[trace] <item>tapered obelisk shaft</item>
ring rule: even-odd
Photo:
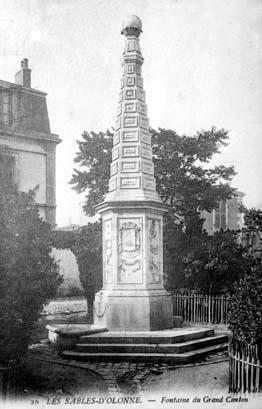
[[[109,192],[102,204],[97,207],[102,216],[103,228],[103,289],[96,294],[94,305],[94,323],[113,331],[144,331],[168,328],[172,327],[172,308],[171,295],[163,288],[163,242],[162,238],[163,222],[163,215],[166,210],[157,193],[152,156],[151,139],[149,129],[141,69],[143,62],[139,42],[139,36],[142,31],[142,22],[137,16],[131,16],[124,22],[122,32],[125,36],[125,47],[121,61],[123,70],[120,95],[114,140],[109,188]]]
[[[121,80],[121,86],[113,145],[111,171],[109,186],[109,193],[106,200],[152,200],[160,202],[156,189],[156,185],[154,175],[154,168],[152,158],[151,137],[149,131],[149,122],[147,116],[147,107],[145,101],[145,92],[143,89],[143,79],[141,75],[141,69],[144,60],[141,53],[139,41],[139,37],[142,30],[142,24],[140,19],[134,15],[123,23],[122,33],[125,37],[125,46],[121,62],[123,73]]]

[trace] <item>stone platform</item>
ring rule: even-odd
[[[124,361],[157,362],[187,362],[221,350],[227,349],[228,336],[223,334],[216,335],[213,329],[206,329],[184,328],[178,329],[156,331],[134,332],[102,332],[98,334],[86,335],[80,336],[78,341],[73,349],[63,351],[62,355],[68,358],[83,361],[111,361],[109,362]]]
[[[94,305],[94,323],[98,326],[105,327],[110,331],[122,332],[132,330],[133,332],[144,331],[153,331],[173,328],[173,306],[171,296],[166,290],[162,289],[157,290],[132,290],[118,291],[120,290],[109,291],[103,290],[96,294]]]
[[[94,325],[84,324],[56,324],[50,325],[45,325],[48,332],[48,339],[58,347],[62,349],[65,348],[69,348],[74,347],[79,340],[81,336],[86,336],[96,334],[103,332],[103,333],[108,330],[105,328],[98,327]]]

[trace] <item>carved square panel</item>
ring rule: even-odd
[[[143,181],[143,185],[144,189],[146,189],[150,190],[155,191],[156,187],[156,183],[154,177],[146,176],[144,176]]]
[[[120,129],[121,125],[121,118],[120,117],[116,120],[115,125],[116,130]]]
[[[140,169],[139,162],[137,161],[131,161],[129,162],[122,162],[121,165],[121,172],[124,173],[135,173],[139,172],[139,167]]]
[[[138,99],[139,99],[144,102],[145,102],[145,90],[144,92],[141,88],[137,88],[138,95]]]
[[[113,145],[115,145],[119,143],[120,141],[120,131],[119,131],[115,132],[115,133],[113,137]]]
[[[134,89],[129,89],[131,90],[127,90],[126,89],[125,94],[126,99],[135,99],[136,97],[136,90]]]
[[[139,101],[138,105],[139,109],[138,107],[139,114],[140,113],[146,116],[147,114],[147,108],[146,104],[141,101]]]
[[[160,220],[151,218],[148,218],[147,223],[148,240],[147,245],[147,253],[148,257],[147,266],[147,282],[150,284],[158,284],[162,283],[163,276],[161,259],[162,257],[161,231]]]
[[[122,157],[138,157],[139,155],[139,147],[137,146],[123,146],[122,149]]]
[[[150,159],[151,161],[152,157],[152,149],[150,145],[148,145],[142,144],[142,157],[148,159]]]
[[[129,74],[133,74],[135,71],[135,64],[131,63],[128,63],[127,66],[127,73]]]
[[[111,179],[109,181],[109,192],[111,192],[115,190],[116,190],[117,186],[117,179],[115,178]]]
[[[112,283],[112,219],[108,219],[103,221],[103,277],[104,275],[103,280],[105,284]]]
[[[132,112],[130,113],[135,113],[137,110],[137,106],[136,102],[127,102],[129,103],[125,103],[125,112],[127,113]]]
[[[137,64],[136,67],[136,73],[139,75],[141,75],[141,66]]]
[[[122,111],[122,104],[119,104],[117,108],[117,116],[121,115]]]
[[[137,86],[143,88],[143,78],[141,77],[137,77]]]
[[[115,162],[111,164],[111,176],[115,176],[113,175],[117,174],[118,170],[118,162]]]
[[[148,123],[148,119],[146,117],[142,116],[139,117],[139,122],[140,126],[146,129],[148,129],[149,125]]]
[[[140,131],[141,142],[148,144],[152,145],[151,144],[151,137],[149,131],[143,130]]]
[[[136,80],[135,76],[127,76],[126,79],[126,86],[135,86],[135,82]]]
[[[114,147],[112,150],[112,161],[113,161],[119,158],[119,149],[118,147]]]
[[[134,127],[138,126],[138,117],[136,116],[124,116],[124,127]]]
[[[140,182],[141,178],[139,177],[121,177],[120,180],[120,189],[139,189],[140,187]]]
[[[143,281],[143,268],[142,251],[143,245],[142,222],[142,218],[138,217],[119,217],[117,221],[118,241],[118,252],[117,280],[119,284],[141,284]]]
[[[138,141],[138,131],[123,131],[122,134],[122,138],[123,142],[134,142]]]
[[[143,171],[143,173],[150,174],[150,175],[154,175],[154,167],[152,162],[147,162],[143,161],[142,167]]]

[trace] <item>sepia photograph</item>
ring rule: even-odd
[[[262,65],[262,0],[0,0],[0,409],[51,408],[142,408],[245,409],[262,407]]]

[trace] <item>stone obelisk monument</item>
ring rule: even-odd
[[[103,230],[103,289],[96,294],[94,305],[94,323],[107,328],[111,331],[145,331],[172,328],[172,308],[171,295],[163,288],[163,242],[162,238],[163,222],[163,215],[166,210],[157,193],[152,156],[151,140],[141,73],[143,61],[139,43],[139,37],[142,31],[142,21],[136,16],[131,16],[124,21],[121,33],[125,35],[125,46],[121,62],[123,71],[116,124],[113,141],[112,159],[109,186],[109,191],[103,203],[99,205],[97,209],[102,216]]]

